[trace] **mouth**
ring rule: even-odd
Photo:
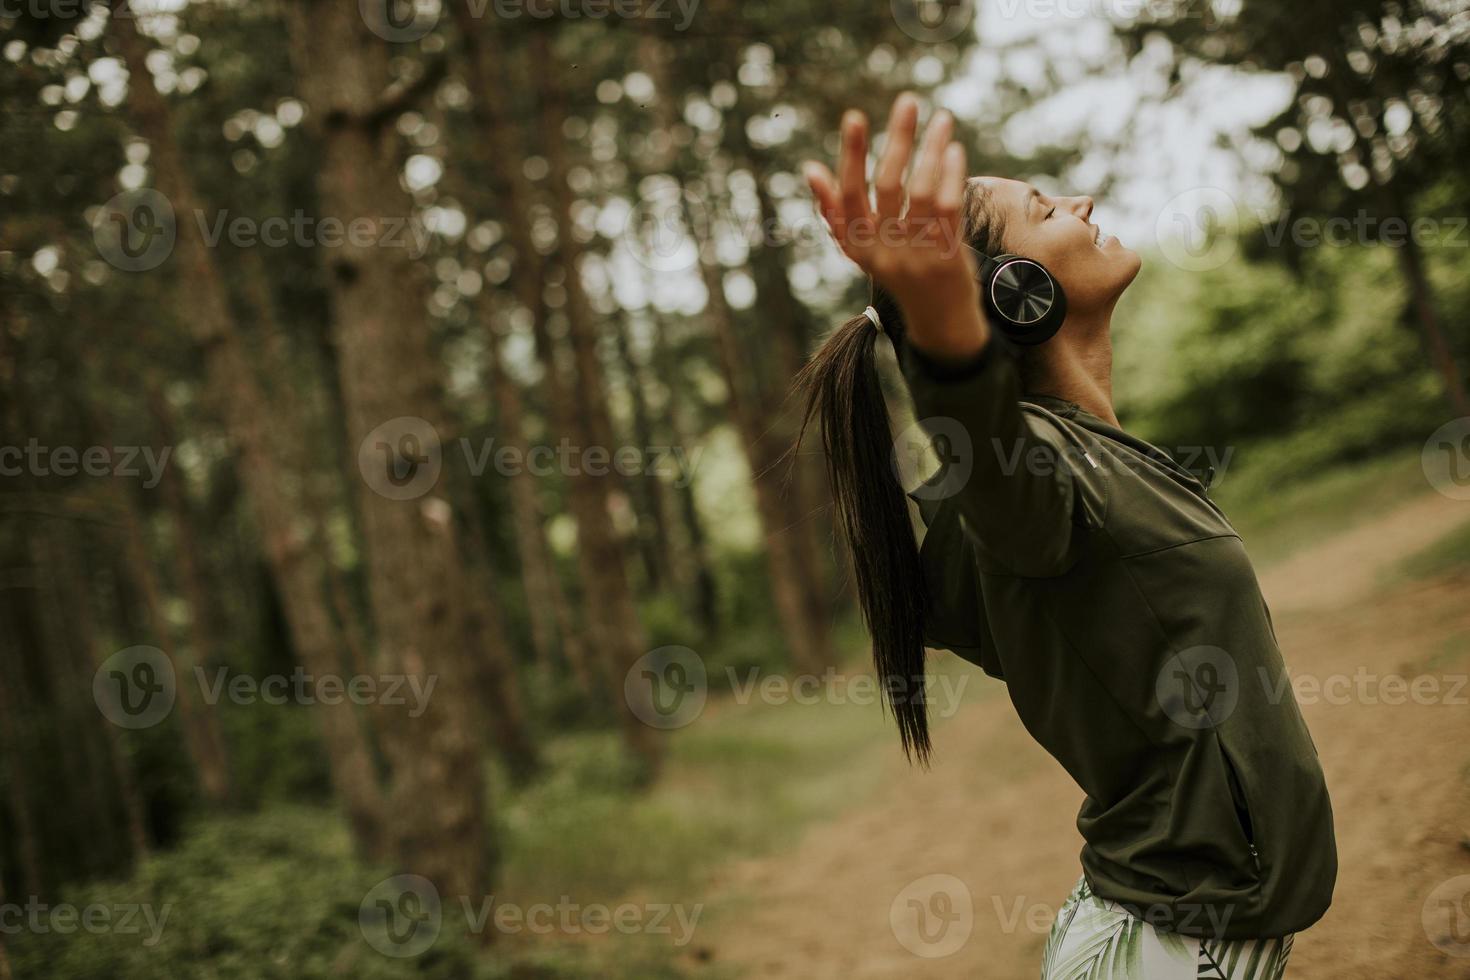
[[[1099,226],[1093,225],[1094,233],[1094,246],[1101,248],[1112,236],[1105,235],[1101,230]]]

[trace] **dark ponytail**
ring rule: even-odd
[[[838,522],[850,552],[860,605],[873,642],[874,664],[888,704],[895,716],[906,757],[927,767],[931,751],[924,688],[925,653],[923,623],[926,600],[925,585],[907,499],[893,463],[893,436],[878,371],[875,348],[886,332],[896,346],[902,342],[902,321],[896,302],[875,287],[873,303],[883,324],[883,333],[863,314],[847,321],[832,334],[799,373],[795,386],[806,393],[807,401],[798,445],[814,419],[819,420]]]

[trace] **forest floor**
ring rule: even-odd
[[[1438,885],[1470,872],[1470,695],[1463,682],[1470,666],[1470,571],[1462,564],[1423,578],[1402,575],[1404,563],[1442,540],[1464,538],[1467,505],[1432,493],[1414,497],[1271,565],[1261,576],[1286,660],[1326,773],[1333,803],[1340,867],[1333,905],[1321,921],[1297,937],[1289,975],[1298,980],[1376,980],[1425,977],[1470,978],[1470,956],[1450,957],[1432,945],[1424,919],[1425,903]],[[724,866],[715,876],[706,921],[682,965],[695,975],[708,968],[762,978],[960,977],[1027,978],[1038,975],[1042,949],[1057,908],[1078,877],[1081,839],[1073,825],[1081,791],[1023,729],[998,683],[975,672],[962,708],[936,730],[936,762],[930,774],[908,769],[894,749],[862,754],[883,770],[879,788],[832,820],[811,824],[794,846]],[[972,901],[973,927],[966,942],[948,956],[927,958],[904,947],[890,921],[890,909],[903,913],[917,880],[931,874],[953,875]],[[1436,685],[1427,697],[1405,697],[1394,676]],[[1460,939],[1465,954],[1463,896],[1461,888]]]

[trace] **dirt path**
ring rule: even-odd
[[[1470,870],[1470,689],[1460,685],[1470,667],[1470,574],[1376,591],[1376,574],[1470,517],[1467,506],[1429,494],[1284,562],[1262,578],[1286,658],[1326,771],[1334,805],[1340,864],[1334,905],[1320,923],[1297,937],[1290,975],[1295,980],[1380,980],[1423,977],[1470,978],[1470,956],[1451,958],[1431,944],[1421,914],[1434,887]],[[733,866],[723,876],[701,954],[753,977],[789,978],[943,977],[1034,978],[1055,910],[1080,873],[1075,815],[1082,796],[1060,767],[1031,740],[1002,696],[967,705],[937,732],[938,761],[928,776],[908,771],[895,751],[881,761],[892,776],[877,800],[809,831],[797,849]],[[1414,700],[1382,679],[1390,675],[1417,678],[1438,690]],[[917,935],[914,908],[928,909],[928,924],[950,919],[950,930]],[[1470,905],[1463,905],[1460,937],[1470,955]],[[977,674],[973,687],[997,683]]]

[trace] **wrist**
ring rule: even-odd
[[[904,315],[906,341],[932,362],[956,365],[973,361],[990,341],[990,328],[979,308],[978,298],[972,287],[968,296],[948,299],[938,294],[898,300]]]

